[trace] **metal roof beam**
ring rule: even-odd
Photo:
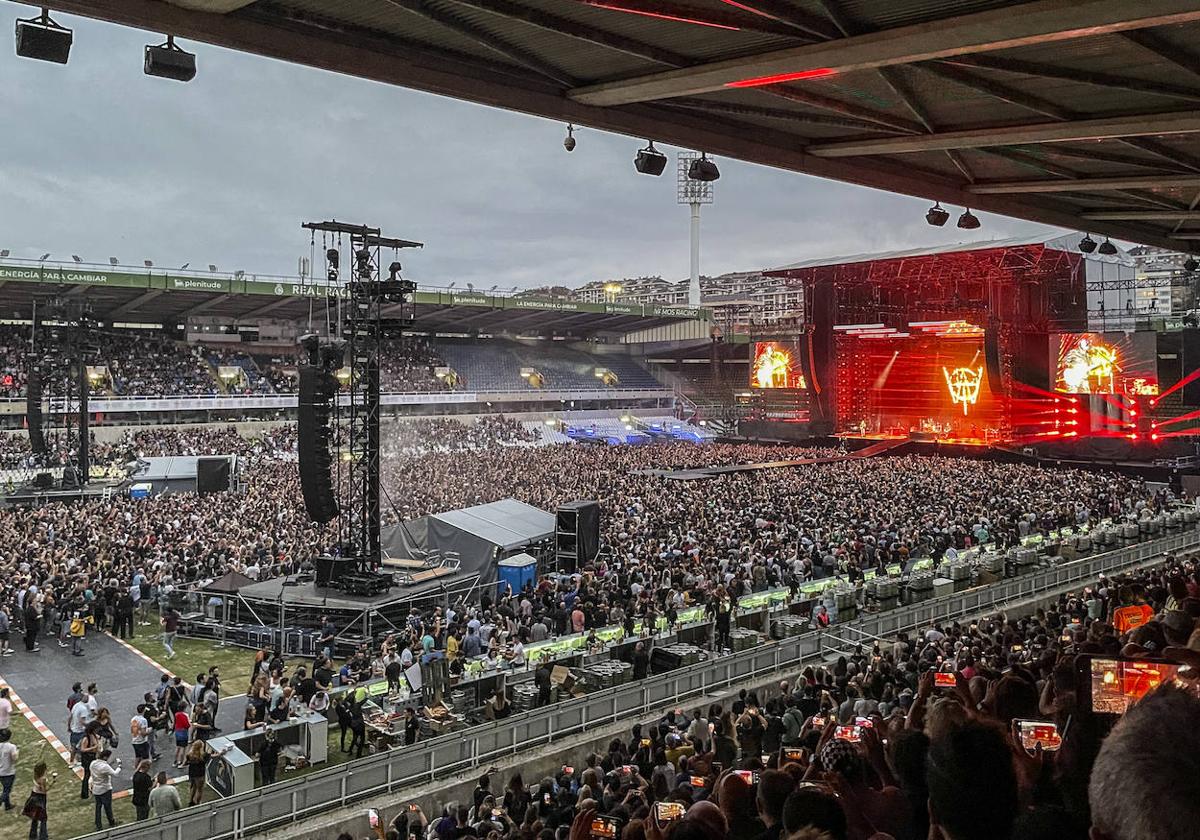
[[[785,0],[724,0],[730,5],[784,23],[820,40],[836,39],[841,35],[833,25],[819,17],[805,12]]]
[[[866,155],[880,155],[937,150],[1103,139],[1200,132],[1200,111],[1181,111],[1072,121],[1004,126],[987,126],[975,129],[943,132],[921,137],[902,137],[817,144],[807,147],[806,152],[819,157],[846,157]]]
[[[1074,180],[1039,180],[978,183],[965,187],[968,192],[976,194],[1010,194],[1099,191],[1134,189],[1151,189],[1161,187],[1200,186],[1200,175],[1161,175],[1157,176],[1126,176],[1091,178],[1081,178]]]
[[[815,108],[874,123],[896,130],[911,134],[925,133],[923,127],[917,122],[879,112],[830,97],[789,86],[779,85],[761,89],[766,93]]]
[[[915,65],[919,69],[943,79],[948,80],[1025,109],[1059,120],[1068,121],[1077,117],[1075,112],[1034,95],[1001,84],[953,64],[941,62],[931,62]]]
[[[1162,82],[1124,77],[1103,73],[1058,67],[1053,65],[1024,61],[1005,57],[980,55],[976,56],[959,56],[948,59],[947,63],[994,70],[1046,79],[1052,79],[1109,88],[1122,89],[1147,94],[1200,102],[1200,90]]]
[[[1108,221],[1123,221],[1127,220],[1140,221],[1200,221],[1200,211],[1192,210],[1132,210],[1130,211],[1112,211],[1086,212],[1079,215],[1084,220]]]
[[[666,103],[662,106],[672,110],[683,109],[721,115],[769,119],[792,123],[798,125],[809,125],[842,128],[855,131],[870,131],[888,133],[896,133],[892,128],[844,117],[810,113],[794,110],[728,103],[715,100],[684,98]]]
[[[1135,30],[1122,33],[1122,37],[1164,60],[1196,76],[1200,76],[1200,57],[1170,43],[1154,32],[1147,30]]]
[[[165,293],[163,289],[152,289],[139,295],[108,312],[105,316],[110,322],[131,312],[135,311],[145,304],[157,298]]]
[[[569,74],[521,46],[471,22],[436,8],[424,0],[384,0],[390,5],[398,7],[439,24],[549,79],[569,87],[578,83]]]
[[[960,56],[1024,46],[1038,45],[1135,29],[1200,20],[1200,8],[1182,8],[1179,0],[1147,0],[1134,4],[1124,0],[1036,0],[1014,8],[1003,8],[890,29],[863,35],[702,64],[694,67],[584,86],[569,92],[576,102],[605,107],[715,91],[740,80],[817,69],[839,73]]]
[[[690,58],[661,47],[573,20],[546,12],[508,0],[452,0],[457,3],[510,19],[520,21],[535,27],[653,61],[675,67],[685,66],[691,63]]]

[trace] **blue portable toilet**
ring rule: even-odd
[[[526,553],[520,553],[503,559],[498,562],[498,593],[503,594],[506,590],[506,585],[511,585],[512,593],[517,593],[528,583],[533,583],[536,576],[537,559]]]

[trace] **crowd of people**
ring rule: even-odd
[[[859,648],[829,664],[805,667],[795,679],[721,703],[666,710],[660,718],[638,724],[602,751],[535,781],[517,772],[502,786],[492,772],[481,777],[470,800],[448,803],[435,815],[409,805],[377,833],[386,840],[472,838],[495,840],[751,840],[1086,840],[1130,840],[1182,840],[1196,836],[1200,798],[1200,571],[1188,558],[1157,569],[1099,581],[1028,615],[997,614],[976,622],[938,621],[920,631]],[[1077,656],[1164,656],[1184,669],[1135,704],[1113,727],[1113,718],[1093,712],[1086,677],[1078,677]],[[1031,743],[1018,721],[1036,722],[1043,736]],[[1145,619],[1126,627],[1134,613]]]
[[[395,504],[388,517],[405,519],[512,496],[547,510],[577,498],[601,501],[603,554],[577,576],[544,575],[530,590],[415,613],[384,647],[366,647],[344,664],[338,680],[362,678],[436,650],[455,663],[479,655],[523,665],[523,645],[557,635],[671,617],[686,605],[703,605],[726,632],[738,596],[839,572],[854,578],[870,568],[994,540],[1001,545],[1066,524],[1093,524],[1106,517],[1137,518],[1159,511],[1173,500],[1168,490],[1150,491],[1140,480],[1115,474],[939,457],[852,458],[686,481],[664,478],[658,471],[727,464],[836,458],[839,450],[751,445],[664,443],[638,447],[588,445],[534,446],[536,434],[519,421],[496,416],[468,424],[446,419],[388,423],[383,482]],[[174,590],[236,570],[259,581],[311,569],[314,558],[335,540],[333,529],[310,523],[300,500],[295,427],[284,424],[245,437],[232,427],[162,428],[133,432],[97,448],[97,457],[115,463],[168,454],[238,454],[245,493],[104,499],[0,512],[0,624],[24,639],[24,655],[37,655],[42,644],[58,644],[86,657],[85,633],[105,630],[121,638],[138,632],[156,604],[166,604]],[[254,725],[297,705],[323,704],[351,736],[350,751],[363,751],[353,708],[337,709],[321,698],[337,670],[327,659],[301,671],[278,669],[267,651],[241,725]],[[854,658],[818,680],[841,709],[843,691],[880,705],[901,703],[905,684],[915,692],[928,646],[865,663]],[[165,685],[136,710],[149,729],[180,738],[175,763],[193,769],[188,750],[220,694],[219,676],[201,674],[192,690]],[[949,627],[926,640],[971,661],[979,671],[996,631]],[[103,746],[92,751],[86,785],[104,772]],[[85,739],[99,709],[71,733]],[[505,715],[506,700],[494,697],[492,714]],[[570,783],[602,789],[581,774]],[[98,824],[107,814],[103,795],[96,810]],[[640,774],[652,782],[658,761]],[[156,788],[141,781],[144,801]],[[548,686],[549,674],[537,674],[539,688]],[[154,756],[136,753],[134,766]],[[113,710],[110,721],[134,710]]]

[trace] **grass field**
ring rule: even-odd
[[[14,810],[0,813],[0,839],[13,840],[27,837],[29,819],[20,816],[20,810],[31,788],[34,765],[40,760],[45,762],[51,772],[57,771],[59,776],[48,797],[49,833],[50,840],[67,840],[94,831],[94,800],[80,798],[80,780],[24,716],[14,714],[12,718],[13,741],[20,751],[17,775],[12,795]],[[330,726],[329,758],[326,763],[297,771],[279,773],[281,781],[342,764],[351,759],[350,755],[341,752],[336,726]],[[119,823],[135,822],[135,812],[128,796],[114,799],[114,815]],[[170,767],[171,752],[167,750],[165,741],[159,741],[165,758],[155,763],[153,771],[166,770],[177,778],[186,772]],[[127,778],[132,772],[132,756],[126,747],[122,752],[122,777]],[[188,796],[188,783],[184,781],[176,785],[185,804]],[[206,790],[205,800],[216,798],[211,790]]]
[[[222,694],[228,696],[244,693],[248,687],[255,654],[252,650],[231,646],[222,647],[217,643],[209,640],[176,638],[174,646],[176,657],[168,660],[160,633],[151,634],[152,627],[137,627],[138,633],[129,643],[163,666],[182,677],[185,682],[193,683],[198,673],[206,673],[211,666],[218,665],[222,683]]]

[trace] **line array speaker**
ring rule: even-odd
[[[28,434],[32,453],[36,455],[44,455],[47,450],[43,426],[42,397],[42,387],[40,371],[34,368],[29,371],[27,380],[26,413]]]
[[[319,523],[328,522],[338,516],[339,508],[331,475],[331,432],[330,421],[333,403],[337,393],[337,381],[333,374],[316,365],[300,364],[299,369],[299,388],[297,421],[299,466],[302,493],[307,513],[312,520]]]

